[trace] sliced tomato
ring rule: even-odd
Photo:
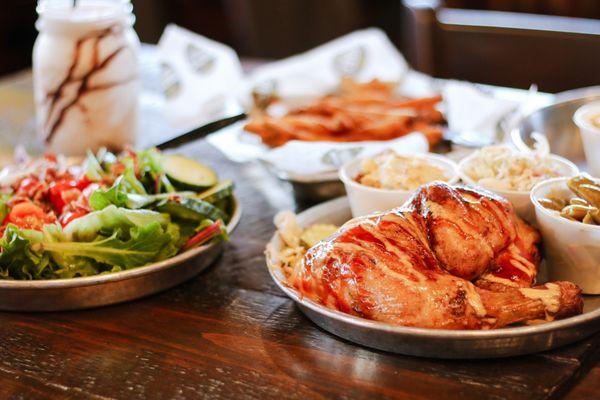
[[[125,165],[121,162],[115,162],[111,167],[111,172],[114,177],[118,177],[118,176],[123,174],[125,170]]]
[[[55,163],[57,162],[57,158],[55,154],[49,153],[48,153],[44,155],[44,157],[45,159]]]
[[[48,193],[48,197],[51,204],[56,213],[60,214],[66,203],[63,199],[62,195],[64,191],[73,187],[69,182],[52,182],[49,187]]]
[[[77,181],[76,186],[79,190],[83,190],[89,186],[94,182],[91,180],[85,175],[83,175],[83,177]]]
[[[12,208],[4,222],[6,224],[11,223],[23,229],[27,229],[42,230],[43,225],[55,222],[56,218],[54,215],[45,213],[41,207],[29,202],[15,204]]]
[[[78,181],[74,180],[64,180],[52,182],[49,187],[48,196],[54,210],[57,214],[61,214],[65,206],[72,201],[76,201],[81,195],[81,191],[82,191],[89,186],[94,183],[85,176]]]
[[[19,192],[23,192],[27,193],[28,192],[39,184],[39,180],[35,177],[30,177],[23,179],[20,183],[18,189]]]
[[[69,211],[60,216],[59,221],[60,223],[63,227],[67,225],[72,221],[83,216],[88,214],[88,211],[81,209],[77,209],[79,210]]]

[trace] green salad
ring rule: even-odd
[[[226,227],[234,210],[232,181],[220,181],[213,170],[194,160],[178,155],[165,155],[154,149],[140,151],[128,150],[118,156],[104,149],[95,154],[89,153],[82,163],[71,165],[67,159],[50,155],[39,158],[25,160],[5,168],[0,173],[0,279],[23,280],[69,278],[88,276],[125,270],[160,261],[210,241],[227,239]]]

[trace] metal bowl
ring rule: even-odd
[[[556,101],[550,105],[536,110],[528,114],[509,127],[508,132],[513,143],[519,148],[531,148],[533,141],[531,136],[534,131],[544,134],[548,140],[551,152],[567,158],[577,164],[581,169],[585,170],[587,166],[579,131],[572,119],[573,115],[578,108],[586,104],[600,99],[600,86],[596,86],[564,92],[556,95]]]
[[[195,276],[210,265],[219,255],[223,248],[223,242],[208,244],[188,250],[173,257],[153,264],[119,272],[93,276],[67,279],[20,281],[0,280],[0,310],[9,311],[58,311],[90,308],[119,303],[147,296],[175,286]],[[241,217],[241,207],[234,196],[234,212],[227,228],[229,233],[233,232]]]
[[[382,350],[396,353],[434,358],[467,359],[506,357],[549,350],[584,338],[600,330],[600,296],[584,296],[584,314],[539,325],[510,327],[497,329],[472,331],[429,329],[400,326],[364,319],[327,308],[302,296],[294,289],[285,284],[282,271],[275,265],[274,254],[267,254],[267,263],[272,279],[284,293],[294,300],[304,314],[324,330],[355,343]],[[321,204],[297,215],[299,224],[305,227],[317,223],[330,223],[341,225],[352,217],[346,197]],[[269,247],[277,250],[282,244],[277,233],[271,240]]]

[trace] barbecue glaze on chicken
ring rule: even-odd
[[[304,264],[288,281],[305,296],[334,309],[366,318],[399,325],[443,329],[482,329],[495,328],[522,321],[559,318],[581,313],[583,305],[579,287],[569,282],[553,282],[533,287],[540,261],[537,246],[540,239],[537,232],[516,216],[509,202],[490,193],[467,188],[455,188],[443,183],[435,182],[421,188],[405,206],[382,214],[352,220],[331,237],[310,249],[304,259]]]

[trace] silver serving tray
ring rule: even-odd
[[[538,325],[512,327],[492,330],[471,331],[428,329],[398,326],[364,319],[333,310],[300,296],[296,290],[283,283],[284,275],[274,264],[274,256],[267,254],[267,263],[272,278],[280,289],[295,301],[304,314],[323,329],[340,337],[359,344],[381,350],[409,355],[438,358],[455,359],[468,359],[506,357],[538,352],[553,349],[584,338],[600,330],[600,296],[585,296],[584,301],[584,313],[578,316]],[[342,198],[332,200],[304,211],[298,215],[299,224],[304,227],[317,223],[330,223],[340,225],[349,220],[351,215],[347,198]],[[269,243],[277,250],[282,244],[276,233]]]
[[[173,287],[195,276],[210,265],[221,253],[224,243],[218,242],[194,248],[163,261],[124,271],[95,276],[67,279],[20,281],[0,280],[0,310],[9,311],[59,311],[91,308],[119,303],[144,297]],[[227,226],[227,231],[231,234],[238,224],[241,216],[241,207],[234,196],[234,210],[231,220]],[[183,263],[193,258],[197,258],[191,262]]]
[[[531,136],[533,132],[539,132],[545,135],[549,143],[551,152],[567,158],[576,164],[583,170],[588,169],[579,130],[573,121],[573,115],[578,108],[591,102],[600,100],[600,86],[595,86],[563,92],[557,95],[553,104],[535,110],[524,116],[507,129],[510,139],[517,147],[525,150],[531,147],[533,143]]]

